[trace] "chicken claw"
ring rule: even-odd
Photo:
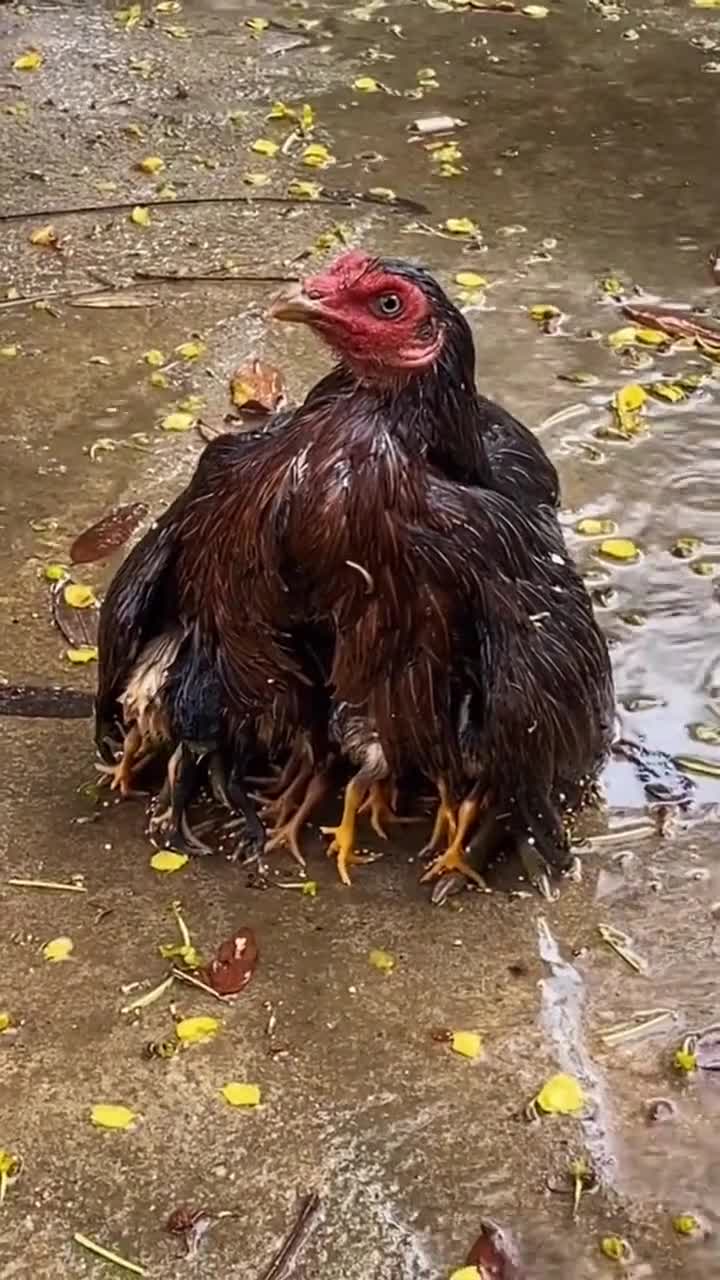
[[[266,853],[285,846],[289,849],[292,855],[301,866],[305,867],[305,861],[299,846],[299,839],[302,829],[310,814],[327,792],[329,784],[329,775],[324,770],[311,778],[301,803],[293,816],[274,829],[270,834],[265,846]]]
[[[341,826],[335,827],[321,827],[322,834],[333,836],[332,840],[326,851],[328,857],[336,856],[338,875],[343,884],[351,887],[352,881],[348,871],[348,866],[369,863],[375,860],[372,856],[361,855],[356,852],[354,846],[354,824],[352,829]]]
[[[369,820],[374,831],[381,839],[388,839],[387,826],[413,824],[424,820],[419,816],[401,816],[397,815],[387,795],[387,786],[382,782],[372,784],[368,796],[357,812],[363,814],[369,811]]]

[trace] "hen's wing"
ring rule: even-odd
[[[493,477],[493,487],[498,492],[520,504],[557,506],[559,499],[559,483],[556,470],[534,433],[501,407],[485,397],[478,396],[483,424],[483,438]]]
[[[112,748],[105,739],[112,738],[117,715],[117,700],[142,649],[152,637],[181,620],[176,569],[182,550],[182,534],[188,510],[195,499],[211,489],[219,473],[224,470],[230,458],[236,460],[261,438],[283,429],[289,416],[284,412],[275,417],[265,431],[221,435],[206,447],[189,484],[131,551],[112,580],[101,609],[98,640],[99,666],[96,702],[96,743],[102,756],[112,757]]]

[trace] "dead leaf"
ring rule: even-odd
[[[482,1219],[482,1231],[469,1253],[466,1264],[478,1267],[481,1280],[525,1280],[525,1273],[521,1267],[517,1248],[510,1235],[490,1219]]]
[[[73,564],[84,564],[106,559],[110,553],[123,546],[148,513],[148,507],[143,503],[137,502],[118,507],[113,509],[75,538],[70,547],[70,558]]]
[[[263,414],[275,413],[286,401],[285,387],[281,373],[277,368],[256,358],[248,365],[239,367],[232,376],[230,386],[231,399],[234,406],[245,412]]]
[[[238,994],[248,985],[255,971],[259,956],[256,938],[252,929],[244,928],[220,945],[215,956],[205,968],[199,971],[199,978],[219,994],[225,996]]]

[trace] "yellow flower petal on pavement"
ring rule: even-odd
[[[538,1094],[536,1100],[538,1107],[547,1114],[572,1114],[582,1110],[585,1104],[585,1098],[581,1085],[577,1079],[567,1074],[560,1073],[551,1077],[545,1084]]]
[[[66,960],[72,953],[74,949],[74,945],[72,939],[66,936],[61,936],[49,941],[43,948],[42,954],[45,959],[51,962],[58,962]]]
[[[199,1015],[182,1019],[176,1023],[175,1034],[180,1041],[186,1044],[198,1043],[212,1038],[220,1028],[221,1024],[218,1019],[208,1015]]]
[[[122,1105],[106,1104],[97,1104],[92,1107],[91,1114],[91,1123],[97,1127],[121,1130],[129,1129],[134,1123],[136,1116],[132,1110]]]
[[[457,1031],[452,1034],[451,1047],[454,1052],[469,1059],[475,1059],[481,1056],[483,1052],[482,1039],[478,1033],[466,1031]]]
[[[187,864],[189,860],[188,855],[171,850],[160,850],[153,855],[150,860],[150,865],[153,870],[160,872],[174,872],[180,869]]]
[[[69,606],[79,609],[83,609],[88,608],[98,603],[97,598],[92,588],[88,585],[77,583],[68,583],[65,587],[63,592],[65,601]]]
[[[257,1107],[261,1101],[261,1091],[258,1085],[235,1082],[229,1082],[222,1089],[222,1093],[225,1099],[232,1107]]]

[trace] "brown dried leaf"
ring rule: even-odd
[[[97,603],[81,608],[74,607],[66,598],[66,591],[69,586],[77,585],[68,578],[53,584],[51,599],[52,616],[56,626],[73,650],[95,649],[97,642],[99,615],[99,608]]]
[[[75,538],[70,549],[70,558],[73,564],[83,564],[105,559],[110,553],[123,545],[146,516],[149,508],[143,503],[137,502],[118,507],[112,510]]]
[[[253,976],[259,957],[257,942],[253,929],[243,928],[232,937],[221,944],[208,966],[198,972],[199,978],[220,995],[224,996],[237,994],[243,991]]]
[[[490,1219],[483,1219],[482,1224],[482,1231],[467,1257],[467,1264],[476,1266],[484,1280],[527,1280],[527,1276],[520,1263],[516,1247],[509,1235]]]
[[[262,414],[270,414],[282,407],[286,400],[286,394],[282,375],[278,369],[255,358],[246,365],[240,366],[232,376],[230,386],[231,399],[234,406],[243,412]]]

